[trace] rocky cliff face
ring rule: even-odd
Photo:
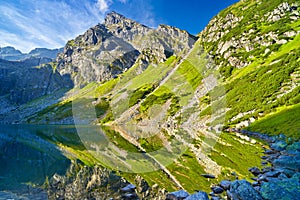
[[[58,52],[58,49],[54,50],[45,49],[45,48],[34,49],[29,54],[24,54],[18,50],[12,47],[5,47],[0,49],[0,57],[5,59],[0,59],[0,96],[4,96],[10,103],[20,105],[40,97],[51,93],[60,89],[64,87],[71,87],[70,82],[63,82],[62,78],[58,72],[49,64],[45,64],[51,62]]]
[[[63,95],[62,91],[73,86],[72,81],[66,77],[63,78],[50,64],[44,64],[37,67],[37,65],[44,59],[38,58],[32,58],[22,61],[14,61],[0,60],[0,123],[19,123],[25,116],[29,116],[42,109],[56,102]],[[40,99],[39,104],[25,107],[26,103],[27,103],[40,98],[44,98],[44,100]]]
[[[52,66],[48,64],[40,67],[31,67],[32,62],[25,62],[1,61],[0,74],[1,79],[0,82],[0,95],[9,95],[9,100],[13,103],[22,104],[53,92],[68,86],[71,86],[65,83],[60,75],[57,71],[53,70]]]
[[[85,84],[93,81],[98,82],[106,81],[111,79],[122,73],[137,63],[143,65],[142,68],[145,69],[149,63],[157,63],[162,61],[174,54],[179,54],[184,51],[187,52],[192,46],[196,38],[186,32],[173,27],[161,25],[158,29],[152,29],[127,18],[117,13],[111,12],[105,19],[104,24],[99,24],[89,30],[75,39],[68,42],[63,51],[57,58],[57,69],[62,75],[66,74],[70,74],[75,85]]]

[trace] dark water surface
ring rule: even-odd
[[[31,199],[35,197],[29,195],[29,193],[43,193],[42,191],[33,188],[30,186],[42,186],[47,178],[52,177],[55,173],[64,175],[71,162],[61,153],[61,152],[54,143],[51,142],[46,139],[46,133],[65,132],[74,133],[75,129],[71,126],[57,126],[35,125],[1,125],[0,128],[0,193],[0,199],[7,199],[11,198],[16,199]]]

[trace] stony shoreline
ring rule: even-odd
[[[278,136],[273,136],[245,130],[232,130],[230,131],[260,139],[268,143],[269,148],[265,148],[264,156],[262,156],[262,165],[265,166],[260,169],[255,166],[248,170],[256,177],[252,178],[253,182],[251,183],[245,180],[234,180],[236,181],[223,180],[217,185],[211,187],[212,192],[208,194],[204,192],[200,191],[194,194],[190,195],[183,190],[170,193],[167,196],[166,200],[220,200],[224,199],[241,200],[274,200],[279,199],[296,200],[300,199],[300,141],[288,138],[282,134]]]

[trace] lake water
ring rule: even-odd
[[[231,172],[235,172],[242,177],[249,177],[248,167],[260,163],[261,146],[231,135],[223,134],[218,137],[199,136],[199,138],[192,138],[188,131],[178,130],[171,136],[164,131],[149,127],[113,127],[54,125],[0,125],[0,199],[42,199],[47,197],[46,193],[40,190],[32,190],[32,187],[42,186],[47,178],[51,178],[55,174],[64,175],[70,165],[70,159],[78,159],[87,164],[97,164],[124,174],[136,173],[142,175],[148,182],[157,182],[160,186],[171,190],[176,188],[179,184],[189,190],[209,188],[214,181],[199,178],[201,173],[209,173],[220,177],[215,182],[225,178],[233,179]],[[248,163],[250,158],[252,162]],[[257,163],[253,163],[256,159]]]

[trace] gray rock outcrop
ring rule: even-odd
[[[178,55],[191,49],[197,38],[184,31],[174,27],[164,25],[160,25],[157,29],[153,29],[126,18],[118,13],[112,12],[107,15],[103,24],[99,24],[91,28],[86,32],[75,39],[68,42],[63,51],[57,58],[57,68],[60,74],[65,75],[70,75],[76,86],[83,85],[90,82],[101,82],[109,80],[115,77],[129,69],[135,64],[142,65],[142,70],[146,68],[149,63],[156,63],[164,61],[168,57],[174,54]]]

